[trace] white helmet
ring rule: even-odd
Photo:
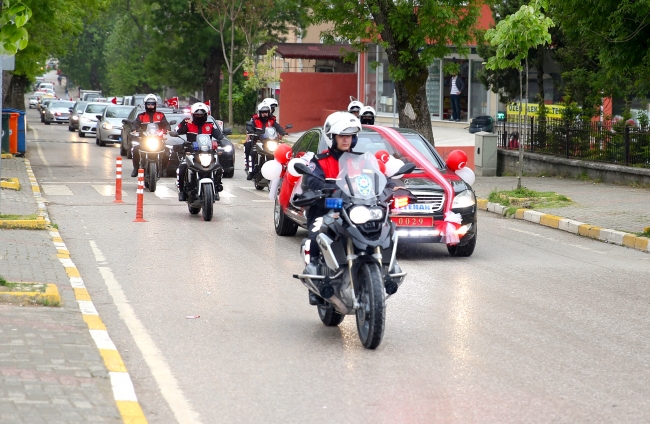
[[[362,124],[369,125],[374,125],[374,121],[376,113],[374,109],[370,106],[365,106],[360,110],[360,114],[359,118]]]
[[[193,104],[190,108],[190,113],[193,115],[198,112],[200,113],[201,111],[207,115],[209,113],[209,109],[207,105],[202,102],[198,102]]]
[[[262,113],[262,112],[266,112],[270,114],[271,112],[270,106],[264,101],[262,101],[262,102],[258,104],[257,109],[258,115]]]
[[[324,126],[324,130],[328,147],[332,148],[333,144],[333,135],[354,135],[351,148],[356,145],[357,138],[356,135],[362,129],[361,124],[358,118],[349,112],[339,111],[340,112],[335,112],[329,115],[326,120]]]
[[[149,94],[147,95],[146,95],[143,101],[144,106],[146,111],[147,107],[147,103],[149,103],[153,102],[154,104],[154,111],[157,105],[157,99],[155,95],[153,94]]]
[[[348,106],[348,112],[353,113],[357,112],[357,113],[365,106],[360,101],[354,100],[355,101],[350,102]]]
[[[262,103],[266,103],[272,109],[274,109],[278,107],[278,102],[276,99],[272,98],[265,98]]]

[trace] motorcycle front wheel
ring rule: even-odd
[[[150,192],[155,192],[156,188],[157,172],[157,166],[156,162],[151,162],[149,165],[148,183],[148,187]]]
[[[212,219],[213,213],[214,195],[212,185],[208,183],[203,183],[201,189],[203,200],[202,214],[205,221],[209,221]]]
[[[368,349],[374,349],[378,347],[382,341],[385,324],[385,301],[382,280],[382,275],[378,264],[373,262],[361,264],[355,280],[358,282],[357,294],[359,301],[359,307],[356,313],[356,319],[359,337],[364,347]]]

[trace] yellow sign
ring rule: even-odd
[[[545,105],[546,109],[546,116],[552,118],[562,118],[562,112],[565,108],[565,105],[554,104],[549,105]],[[509,103],[507,106],[507,111],[508,119],[513,118],[519,115],[519,103]],[[528,116],[538,116],[539,109],[539,105],[536,103],[529,103],[527,108],[528,112]],[[522,106],[522,112],[521,110],[522,118],[525,112]]]

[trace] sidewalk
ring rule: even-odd
[[[50,423],[95,422],[114,423],[123,422],[116,403],[108,371],[83,318],[70,283],[70,278],[60,260],[51,235],[45,230],[0,229],[0,275],[10,282],[56,283],[61,297],[61,307],[0,305],[0,423]],[[26,215],[39,213],[38,205],[32,192],[24,159],[15,158],[2,160],[2,177],[16,177],[20,179],[22,189],[18,191],[2,189],[0,195],[0,213]]]
[[[550,177],[522,177],[522,186],[538,191],[553,191],[567,196],[573,200],[574,204],[570,206],[558,208],[542,208],[538,211],[586,223],[603,228],[626,232],[639,233],[643,232],[645,227],[650,227],[650,189],[644,188],[636,188],[620,185],[613,185],[573,179]],[[516,189],[517,181],[516,177],[477,177],[473,187],[478,198],[486,199],[493,189],[502,190]]]

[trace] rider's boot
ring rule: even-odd
[[[132,169],[131,177],[137,177],[138,173],[138,169],[134,167],[133,171]]]
[[[183,190],[179,191],[179,201],[183,202],[187,200],[187,195]]]

